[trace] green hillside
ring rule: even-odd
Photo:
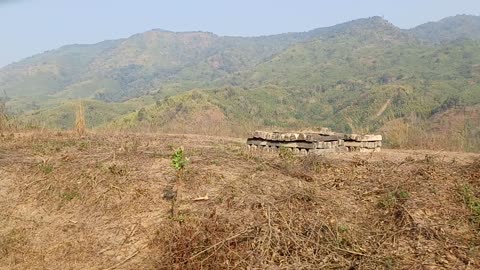
[[[260,128],[269,128],[290,130],[295,129],[309,129],[326,126],[338,131],[366,133],[379,132],[385,136],[386,143],[391,146],[436,148],[433,142],[443,145],[450,142],[449,149],[454,150],[462,149],[472,151],[480,151],[480,117],[478,105],[469,105],[474,100],[466,101],[470,96],[450,96],[440,102],[435,99],[435,95],[423,96],[422,92],[416,92],[412,86],[390,84],[355,93],[355,89],[339,87],[328,91],[302,90],[275,86],[273,85],[250,89],[238,87],[228,87],[212,90],[195,90],[163,99],[120,118],[105,125],[108,129],[119,129],[157,131],[172,133],[191,133],[215,135],[246,136],[248,132]],[[480,91],[470,92],[478,100]],[[352,94],[350,97],[338,93]]]
[[[208,84],[212,81],[221,78],[227,74],[251,68],[263,60],[286,48],[301,38],[294,34],[252,38],[220,37],[211,33],[199,32],[188,32],[178,33],[159,30],[152,30],[126,39],[104,42],[93,45],[72,45],[38,55],[8,66],[0,70],[0,89],[4,90],[12,97],[37,97],[42,98],[48,95],[62,99],[69,98],[88,98],[111,102],[122,101],[148,94],[152,91],[170,93],[181,91]]]
[[[153,30],[124,39],[104,42],[92,45],[72,45],[34,56],[0,69],[0,89],[6,91],[10,97],[37,97],[41,99],[48,95],[52,98],[66,99],[71,98],[88,98],[111,102],[123,101],[155,92],[167,96],[186,90],[230,84],[235,86],[252,84],[260,85],[264,79],[259,75],[260,82],[255,76],[249,81],[235,80],[239,73],[255,69],[257,65],[267,66],[272,64],[284,50],[294,51],[302,48],[304,42],[317,42],[320,49],[324,49],[323,55],[348,64],[353,63],[357,72],[367,73],[371,71],[358,69],[364,62],[353,62],[349,59],[337,58],[344,56],[346,51],[353,42],[358,42],[361,48],[366,43],[385,43],[385,47],[396,45],[405,45],[405,50],[415,49],[420,40],[431,39],[427,34],[446,40],[452,40],[456,38],[478,38],[477,31],[480,27],[476,27],[479,17],[471,16],[457,16],[433,23],[429,23],[407,31],[401,30],[379,17],[357,20],[329,27],[315,29],[307,32],[247,38],[241,37],[221,37],[211,33],[201,32],[184,32],[180,33],[161,30]],[[312,47],[313,52],[307,52],[300,58],[283,60],[289,61],[286,66],[293,66],[311,56],[322,54]],[[386,48],[371,47],[377,52],[367,52],[363,60],[370,66],[368,57],[383,57],[382,53]],[[326,79],[332,81],[342,76],[333,69]],[[316,69],[330,69],[329,64],[315,65]],[[267,77],[269,72],[264,70],[258,72]],[[316,59],[308,59],[314,65]],[[325,76],[317,78],[325,82]],[[225,77],[234,78],[226,82]],[[386,63],[391,66],[398,63]],[[336,50],[337,44],[342,48]],[[451,36],[456,32],[459,36]],[[377,69],[385,68],[378,65]],[[298,56],[293,52],[292,57]]]
[[[113,48],[120,41],[107,41],[92,45],[73,45],[65,46],[57,50],[49,51],[23,60],[5,67],[0,70],[0,88],[7,92],[9,96],[43,96],[58,93],[76,81],[80,81],[84,79],[85,73],[88,69],[89,64],[103,53]]]
[[[480,39],[480,17],[471,15],[459,15],[452,17],[448,17],[437,22],[432,22],[426,23],[409,30],[410,33],[422,40],[435,43],[443,43],[452,41],[469,39],[478,40]]]
[[[319,126],[328,126],[341,131],[372,132],[388,128],[392,120],[415,118],[415,123],[432,132],[429,122],[440,114],[453,108],[473,106],[480,103],[480,41],[468,41],[441,46],[431,45],[418,42],[391,25],[378,21],[354,32],[337,33],[333,36],[296,44],[266,61],[247,71],[228,76],[223,83],[242,87],[224,87],[207,91],[196,91],[166,99],[147,109],[142,113],[141,122],[134,113],[114,123],[116,127],[145,127],[184,131],[190,122],[189,132],[205,132],[197,129],[199,118],[203,123],[202,128],[207,129],[208,123],[215,122],[210,133],[215,133],[218,125],[235,133],[242,133],[257,127],[271,126],[289,128],[305,128]],[[216,112],[221,121],[205,120],[204,111]],[[475,138],[480,135],[477,128],[468,129],[469,138]]]
[[[9,97],[8,107],[24,121],[39,126],[70,128],[73,124],[73,105],[77,99],[87,100],[86,110],[90,127],[141,128],[180,132],[241,134],[258,127],[305,128],[328,126],[340,131],[381,132],[392,135],[396,125],[412,125],[425,131],[434,131],[434,122],[460,108],[475,108],[480,102],[480,42],[475,31],[468,31],[480,17],[470,16],[456,16],[408,30],[402,30],[379,17],[357,20],[330,27],[317,29],[307,32],[248,38],[240,37],[221,37],[211,33],[199,32],[178,33],[159,30],[153,30],[121,40],[104,42],[93,45],[78,45],[68,46],[15,63],[0,70],[0,89],[5,90]],[[462,120],[469,129],[462,131],[469,139],[479,135],[468,117]],[[433,33],[438,39],[430,38],[428,33]]]
[[[24,123],[25,126],[29,127],[33,127],[65,129],[71,129],[74,127],[75,119],[75,111],[80,101],[67,100],[60,103],[56,101],[48,105],[45,109],[41,109],[30,111],[18,116],[18,120]],[[82,101],[85,111],[86,122],[88,128],[93,128],[113,121],[121,115],[124,115],[132,112],[136,112],[139,107],[153,103],[153,100],[149,97],[142,97],[144,98],[132,99],[126,102],[118,103],[107,103],[95,100],[88,100]]]

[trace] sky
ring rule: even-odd
[[[480,15],[480,0],[327,0],[239,0],[235,1],[221,0],[177,0],[173,1],[147,0],[0,0],[0,67],[29,56],[69,44],[90,44],[109,39],[125,38],[134,34],[157,28],[174,31],[208,31],[219,35],[254,36],[290,32],[301,32],[320,27],[330,26],[355,19],[376,16],[382,16],[397,26],[403,28],[410,28],[426,22],[439,20],[445,17],[461,14]]]

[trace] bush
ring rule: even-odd
[[[185,156],[183,147],[181,147],[174,151],[174,152],[171,157],[171,160],[173,168],[177,171],[182,171],[188,162],[188,160]]]

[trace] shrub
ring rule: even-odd
[[[174,152],[171,157],[171,163],[173,167],[176,171],[180,171],[183,170],[188,162],[188,160],[185,156],[183,147],[181,147],[174,151]]]

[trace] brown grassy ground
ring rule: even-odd
[[[343,154],[326,157],[295,157],[285,154],[244,151],[241,140],[202,136],[139,134],[103,134],[89,135],[81,139],[64,133],[6,135],[0,138],[0,269],[480,269],[480,162],[478,155],[460,153],[388,150],[374,155]],[[174,148],[183,146],[189,161],[180,181],[171,165],[170,157]],[[173,215],[169,215],[173,202],[166,197],[177,194]],[[209,200],[194,201],[207,195]]]

